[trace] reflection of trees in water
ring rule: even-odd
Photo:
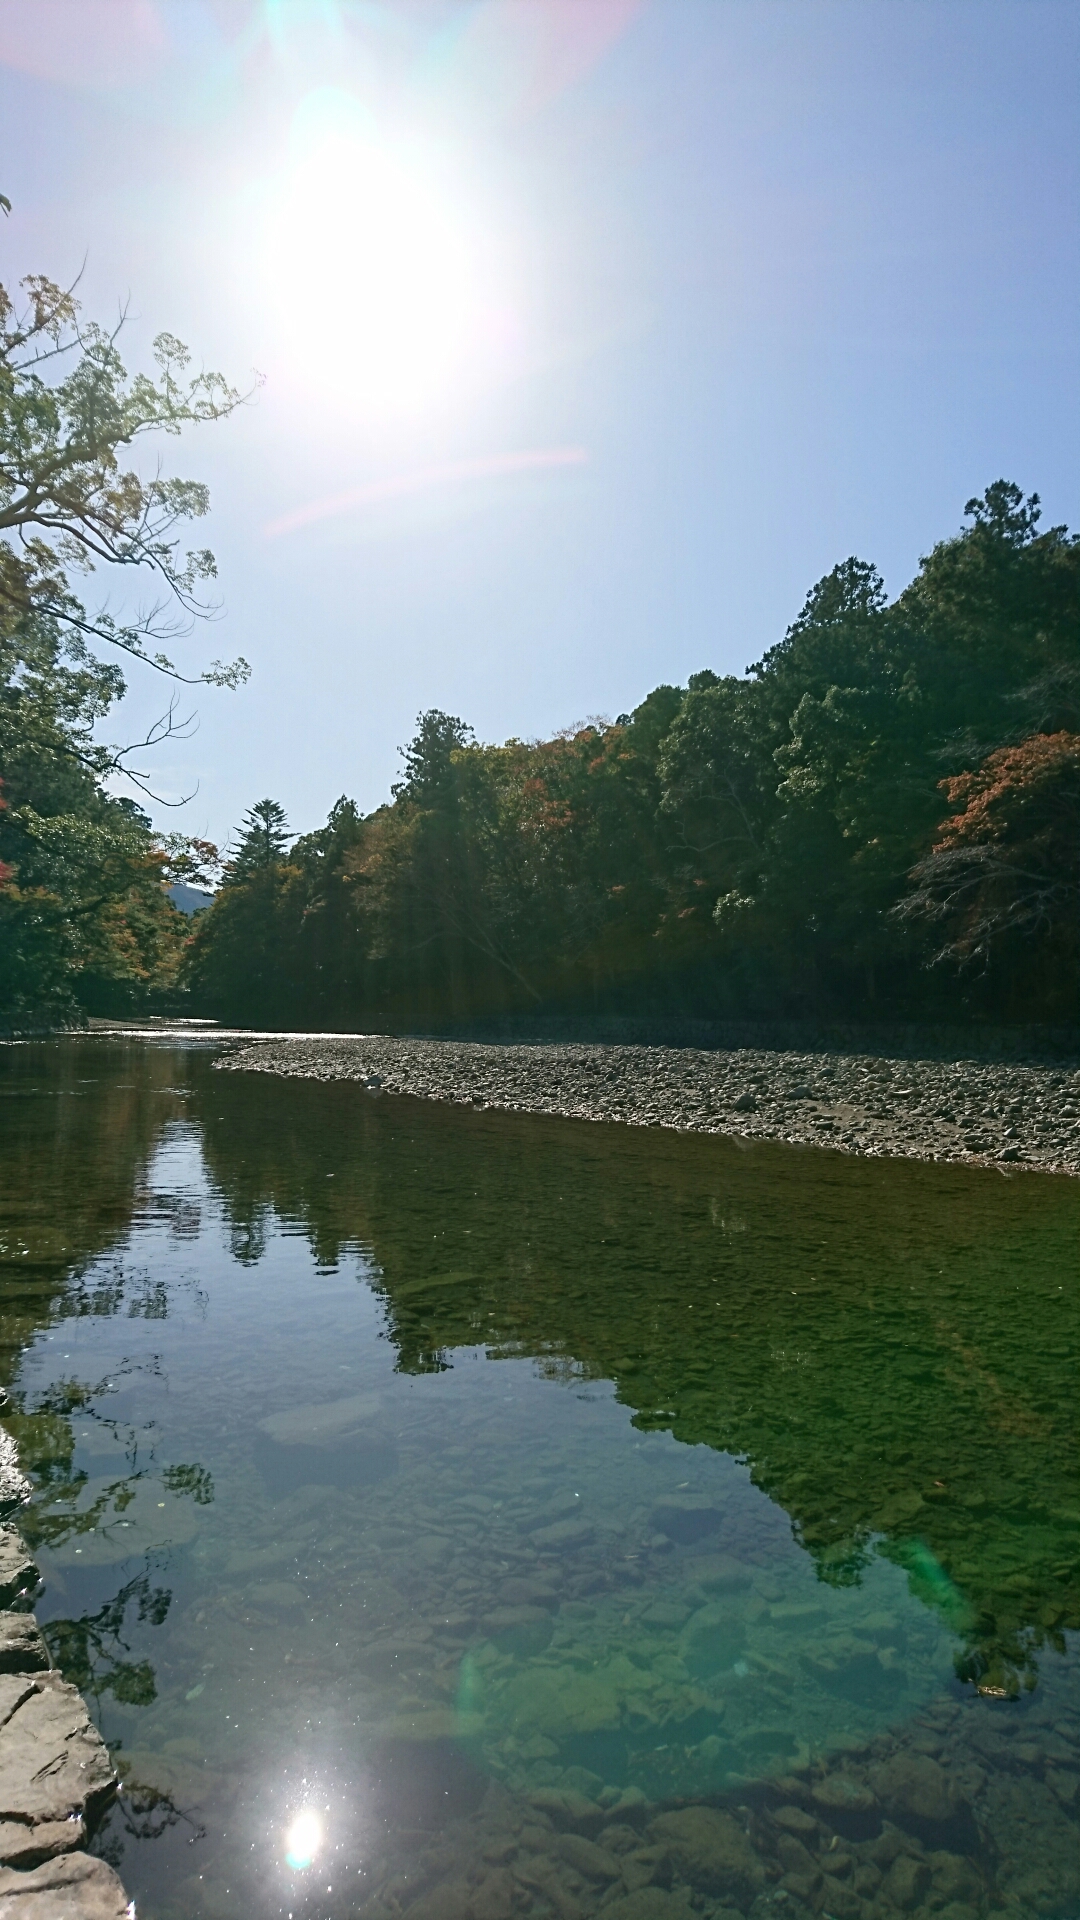
[[[610,1379],[638,1425],[746,1457],[757,1485],[786,1508],[823,1581],[857,1582],[869,1557],[882,1552],[905,1567],[913,1592],[941,1612],[963,1643],[962,1675],[992,1689],[1034,1674],[1038,1649],[1080,1625],[1080,1573],[1066,1495],[1080,1471],[1074,1417],[1077,1334],[1059,1282],[1072,1268],[1080,1193],[1074,1183],[893,1161],[860,1161],[684,1136],[371,1098],[358,1087],[215,1074],[203,1118],[206,1154],[234,1232],[260,1244],[270,1215],[304,1227],[319,1265],[371,1254],[401,1370],[424,1373],[451,1364],[454,1347],[484,1345],[490,1355],[530,1356],[553,1377]]]
[[[117,1870],[121,1869],[128,1839],[139,1842],[160,1839],[170,1828],[183,1824],[190,1829],[189,1840],[193,1841],[205,1838],[205,1826],[179,1806],[169,1793],[138,1781],[124,1772],[124,1763],[121,1755],[119,1765],[124,1787],[110,1809],[104,1828],[95,1836],[93,1852]]]
[[[147,1706],[156,1698],[155,1673],[150,1661],[131,1659],[131,1643],[125,1636],[129,1612],[137,1626],[160,1626],[166,1618],[173,1597],[170,1589],[152,1584],[149,1570],[125,1582],[116,1595],[95,1612],[76,1619],[52,1619],[43,1629],[51,1657],[66,1679],[100,1703],[107,1692],[124,1706]]]

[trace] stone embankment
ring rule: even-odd
[[[1080,1064],[878,1057],[870,1054],[741,1048],[727,1051],[636,1045],[565,1044],[503,1045],[379,1036],[325,1037],[302,1035],[264,1039],[218,1059],[218,1068],[324,1080],[354,1080],[375,1092],[409,1095],[465,1105],[818,1146],[850,1153],[972,1164],[996,1164],[1080,1175]]]
[[[133,1920],[134,1909],[111,1867],[84,1851],[90,1829],[117,1790],[113,1764],[77,1690],[52,1669],[46,1646],[30,1607],[40,1582],[37,1568],[19,1533],[9,1524],[0,1527],[0,1920]],[[2,1464],[3,1495],[18,1492],[17,1470],[8,1458]]]

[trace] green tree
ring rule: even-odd
[[[253,874],[262,873],[284,862],[290,839],[286,815],[280,804],[272,799],[266,798],[254,804],[245,815],[236,845],[231,851],[226,872],[228,884],[239,884]]]
[[[212,553],[182,547],[183,525],[205,514],[209,497],[201,483],[136,472],[126,451],[146,437],[225,417],[241,399],[216,373],[188,374],[188,352],[172,335],[160,334],[154,344],[155,373],[128,375],[118,354],[117,335],[81,318],[73,291],[35,274],[24,279],[17,298],[0,286],[0,774],[5,804],[0,819],[0,1025],[25,1026],[79,1018],[79,999],[99,999],[106,982],[132,992],[173,979],[186,930],[163,890],[179,853],[179,836],[163,847],[140,808],[110,791],[109,778],[121,775],[147,793],[138,751],[187,732],[174,697],[142,742],[105,745],[99,727],[125,692],[124,656],[174,680],[233,686],[248,673],[243,660],[185,675],[167,651],[198,615],[211,612],[198,593],[215,572]],[[84,602],[73,583],[102,570],[117,581],[147,579],[152,597],[123,616]]]

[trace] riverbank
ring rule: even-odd
[[[38,1570],[21,1536],[11,1524],[0,1525],[0,1891],[0,1920],[132,1920],[134,1909],[111,1866],[85,1852],[86,1842],[103,1810],[115,1796],[118,1783],[112,1760],[79,1692],[52,1667],[47,1647],[30,1607],[40,1584]]]
[[[370,1036],[281,1036],[228,1052],[216,1064],[219,1068],[322,1080],[354,1080],[371,1090],[479,1107],[702,1132],[858,1153],[1080,1174],[1080,1063],[886,1057],[857,1053],[745,1048],[734,1050],[570,1043],[525,1045]]]

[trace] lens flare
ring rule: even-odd
[[[304,1809],[295,1816],[288,1830],[286,1838],[286,1862],[293,1870],[302,1871],[311,1866],[322,1841],[322,1824],[318,1815],[311,1809]]]

